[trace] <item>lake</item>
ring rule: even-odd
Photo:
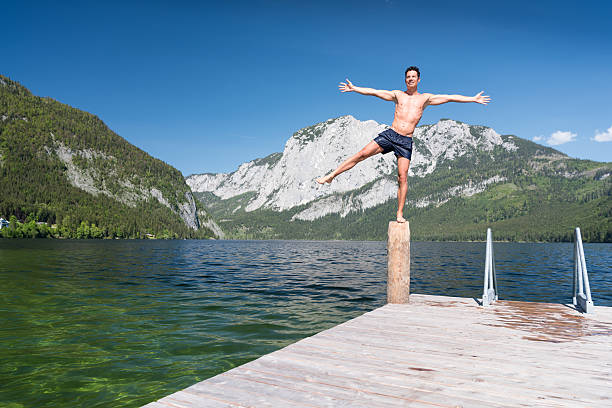
[[[385,242],[307,241],[100,241],[0,240],[0,405],[4,407],[101,407],[116,406],[137,407],[383,305],[386,298],[386,246]],[[499,290],[501,299],[569,303],[572,295],[573,243],[494,243]],[[411,293],[473,297],[482,297],[485,243],[445,243],[413,242],[411,248]],[[612,244],[584,244],[594,305],[612,306]]]

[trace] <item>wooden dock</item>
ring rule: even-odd
[[[475,299],[411,294],[409,304],[389,304],[255,360],[146,405],[147,408],[236,407],[570,407],[612,407],[612,307],[596,307],[593,314],[581,314],[568,305],[505,301],[499,301],[486,308],[479,306]]]

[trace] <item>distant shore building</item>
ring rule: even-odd
[[[5,228],[3,227],[8,227],[10,224],[11,223],[3,218],[0,218],[0,229]]]

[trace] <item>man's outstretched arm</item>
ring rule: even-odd
[[[394,91],[382,90],[373,89],[373,88],[358,87],[352,84],[347,77],[346,82],[340,82],[339,88],[341,92],[356,92],[360,94],[376,96],[384,100],[389,101],[397,101]]]
[[[491,99],[488,95],[483,95],[483,91],[472,97],[465,96],[461,95],[437,95],[431,94],[428,101],[428,105],[438,105],[443,104],[449,102],[454,102],[467,103],[472,102],[479,103],[485,105],[489,103]]]

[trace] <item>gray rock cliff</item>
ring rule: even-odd
[[[360,121],[351,116],[343,116],[302,129],[294,134],[286,143],[283,152],[242,164],[236,171],[228,174],[197,174],[189,176],[186,180],[193,192],[209,192],[224,200],[249,192],[254,193],[253,198],[243,207],[246,212],[262,209],[281,211],[305,205],[304,209],[294,215],[293,219],[312,220],[334,213],[344,216],[351,212],[374,207],[395,197],[397,192],[397,184],[395,179],[396,159],[392,153],[372,157],[339,176],[329,185],[319,185],[315,179],[331,171],[388,127],[371,120]],[[432,173],[443,161],[452,161],[473,151],[490,152],[497,146],[510,151],[518,148],[511,140],[505,140],[491,128],[480,126],[472,126],[452,120],[442,120],[435,124],[417,128],[414,135],[415,142],[409,177],[423,177]],[[488,184],[500,182],[505,179],[500,176],[486,180],[454,186],[448,195],[471,195],[484,190]],[[418,207],[441,202],[433,198],[421,197],[412,203]]]

